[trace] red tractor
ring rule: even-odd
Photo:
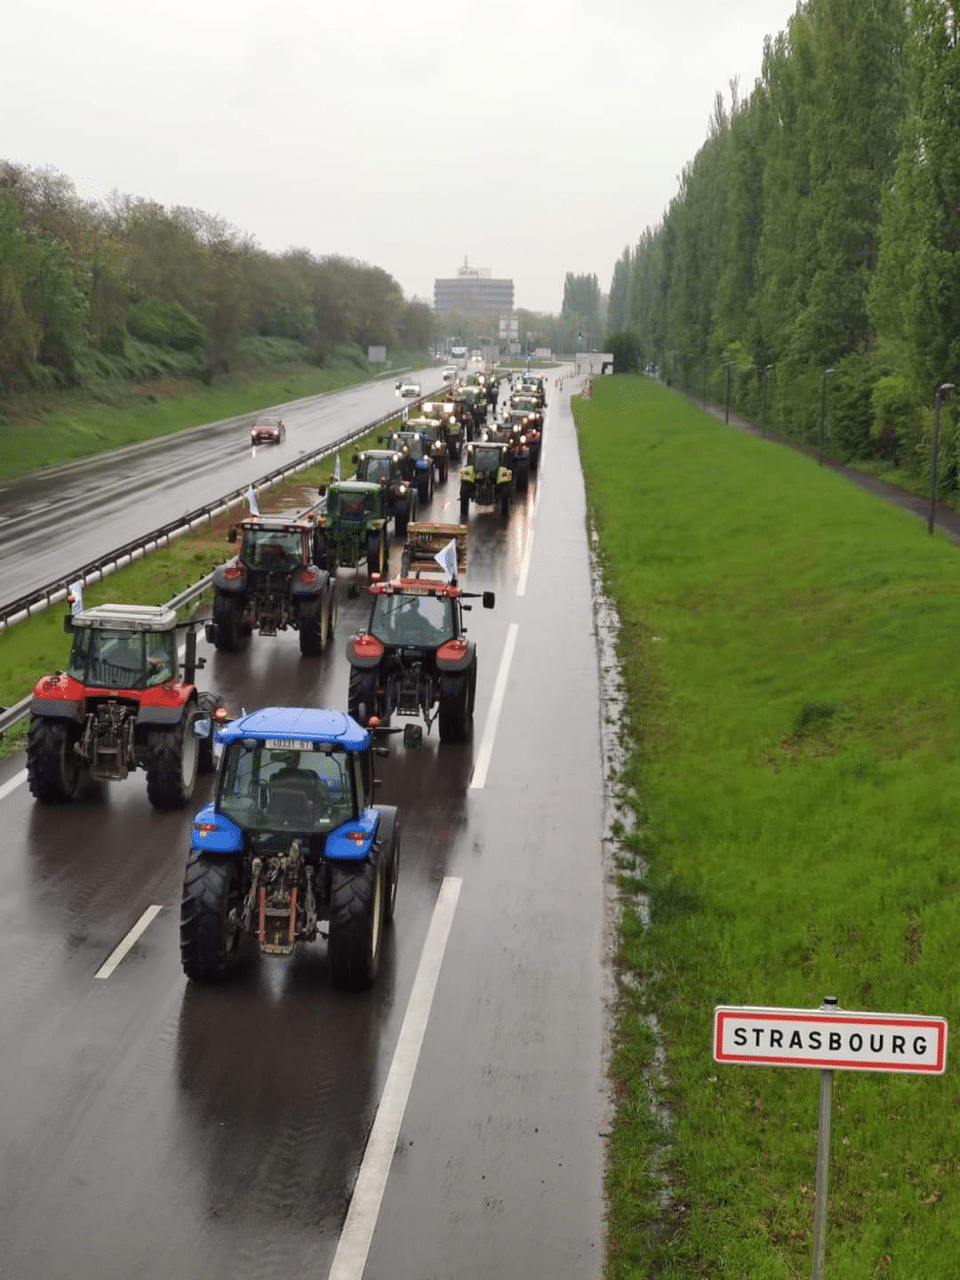
[[[178,624],[175,611],[164,606],[110,604],[84,609],[64,619],[64,630],[73,637],[66,671],[43,677],[34,688],[27,748],[28,785],[35,799],[42,804],[66,803],[75,795],[84,767],[93,780],[121,780],[138,768],[146,771],[148,800],[158,809],[177,809],[190,803],[197,773],[214,770],[213,735],[217,725],[227,720],[227,710],[218,696],[199,692],[193,683],[195,671],[205,661],[196,657],[196,622]],[[184,661],[180,661],[176,633],[186,629]]]
[[[476,646],[466,635],[463,612],[472,607],[464,601],[479,596],[485,609],[495,607],[494,592],[465,592],[456,585],[456,575],[450,583],[422,579],[419,572],[436,570],[435,552],[451,540],[456,544],[458,567],[465,565],[466,529],[461,526],[423,524],[408,526],[408,541],[402,556],[401,578],[370,585],[371,609],[367,627],[349,640],[346,653],[351,666],[348,690],[348,713],[363,726],[390,724],[392,717],[423,717],[428,731],[436,717],[441,742],[463,741],[468,735],[473,717],[477,671]],[[416,749],[422,744],[423,728],[409,723],[404,730],[404,745]]]

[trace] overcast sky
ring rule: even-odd
[[[318,255],[338,252],[382,267],[395,276],[407,295],[432,300],[433,279],[452,275],[464,259],[515,281],[517,307],[559,311],[565,271],[596,272],[605,291],[622,247],[658,222],[677,189],[678,175],[705,139],[715,94],[737,76],[743,98],[760,73],[764,38],[785,28],[796,0],[344,0],[19,0],[6,0],[2,29],[5,49],[0,87],[0,157],[65,172],[85,196],[99,197],[113,190],[221,215],[272,252],[302,245]]]

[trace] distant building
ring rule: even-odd
[[[441,316],[452,312],[479,313],[491,313],[512,312],[514,303],[514,287],[512,279],[493,279],[489,268],[470,268],[465,256],[463,266],[458,268],[456,278],[435,279],[434,288],[434,312]]]

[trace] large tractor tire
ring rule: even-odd
[[[217,724],[214,715],[221,702],[217,695],[207,692],[203,692],[198,695],[198,716],[210,718],[213,722],[211,733],[208,737],[198,740],[198,773],[207,774],[215,771],[216,765],[213,739]]]
[[[440,677],[438,722],[440,742],[461,742],[467,737],[470,721],[470,689],[469,672],[454,675],[444,675]]]
[[[197,706],[191,703],[186,707],[179,723],[168,729],[154,729],[151,733],[150,749],[147,767],[147,794],[151,805],[162,810],[172,810],[186,807],[193,794],[199,763],[199,741],[193,732],[193,723],[197,715]]]
[[[460,520],[462,523],[467,521],[469,512],[469,498],[461,496],[459,502],[459,512]]]
[[[27,745],[27,774],[29,789],[36,800],[43,804],[63,803],[72,799],[78,787],[81,765],[80,757],[73,751],[73,737],[67,722],[34,715],[29,726]]]
[[[377,808],[381,816],[377,836],[377,841],[384,859],[384,917],[385,925],[391,924],[394,918],[400,863],[400,817],[396,807],[378,805]]]
[[[379,970],[386,902],[385,861],[382,854],[376,852],[372,860],[354,864],[339,864],[332,867],[328,947],[329,963],[334,984],[343,990],[360,991],[369,988],[375,980]]]
[[[369,534],[367,542],[367,561],[368,575],[378,574],[382,577],[385,573],[386,557],[385,532],[382,530],[378,532]]]
[[[509,516],[510,498],[510,493],[509,486],[505,484],[501,489],[500,500],[500,516],[505,519]]]
[[[363,670],[351,667],[348,689],[348,714],[365,728],[371,715],[377,714],[377,670]]]
[[[411,506],[415,490],[410,490],[404,497],[397,500],[394,518],[394,527],[397,538],[405,535],[408,523],[416,517],[411,515]]]
[[[301,601],[298,608],[297,621],[300,651],[303,656],[316,656],[322,653],[326,647],[329,639],[329,607],[325,597],[315,596]]]
[[[417,476],[417,489],[420,502],[425,503],[432,501],[434,484],[433,483],[433,469],[432,464],[427,471]]]
[[[216,625],[217,631],[216,647],[219,651],[234,652],[239,648],[241,630],[240,619],[242,611],[242,603],[240,599],[215,588],[212,612],[212,622]]]
[[[517,491],[526,491],[529,486],[529,480],[530,468],[529,459],[517,462],[514,473],[515,484]]]
[[[448,478],[449,462],[449,457],[442,457],[439,472],[439,479],[441,483],[446,483]]]
[[[238,922],[243,903],[238,866],[232,858],[210,855],[191,849],[185,872],[181,904],[180,933],[181,961],[184,972],[193,981],[208,983],[223,981],[236,966],[239,958],[242,935]]]

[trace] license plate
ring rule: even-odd
[[[265,744],[266,748],[279,750],[288,749],[312,750],[314,743],[310,740],[282,739],[266,739]]]

